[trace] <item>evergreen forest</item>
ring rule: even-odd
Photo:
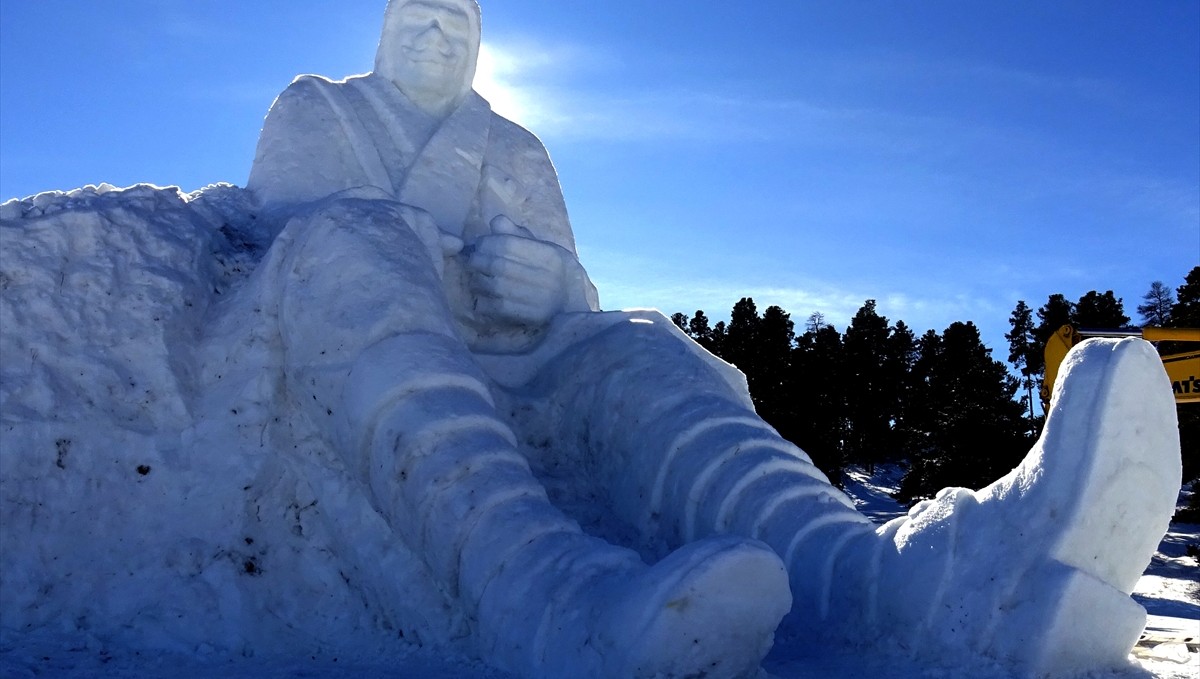
[[[757,412],[786,438],[805,450],[834,483],[841,485],[844,471],[853,464],[871,472],[882,463],[902,463],[906,470],[896,498],[911,505],[949,486],[980,488],[1013,469],[1040,434],[1043,418],[1039,394],[1045,374],[1044,346],[1061,326],[1114,329],[1150,327],[1200,328],[1200,269],[1197,265],[1177,288],[1155,280],[1135,310],[1139,317],[1136,325],[1112,291],[1091,291],[1074,301],[1054,293],[1036,310],[1022,299],[1010,314],[1006,362],[997,359],[971,321],[955,322],[940,332],[928,330],[920,334],[901,320],[892,321],[879,313],[875,300],[867,300],[842,332],[829,323],[819,311],[808,316],[799,329],[786,310],[773,305],[760,312],[752,298],[742,298],[733,307],[728,322],[711,323],[704,311],[673,314],[672,321],[701,346],[744,372]],[[1200,481],[1200,403],[1178,405],[1185,484]],[[1164,342],[1157,347],[1163,355],[1197,347]]]

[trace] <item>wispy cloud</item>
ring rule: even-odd
[[[159,34],[174,41],[194,43],[202,43],[218,40],[229,40],[237,37],[237,33],[230,25],[221,23],[176,9],[165,9],[164,14],[157,23],[157,27]]]
[[[810,287],[786,287],[757,285],[735,281],[708,279],[691,280],[671,279],[643,280],[631,285],[626,277],[605,278],[601,273],[596,282],[602,293],[602,304],[607,309],[653,306],[668,314],[679,311],[689,314],[700,308],[713,319],[727,317],[734,303],[745,296],[753,298],[761,311],[771,305],[779,306],[801,318],[815,311],[821,311],[832,322],[846,323],[866,299],[856,292],[825,283],[815,283]]]
[[[839,58],[835,64],[838,76],[849,81],[904,83],[937,83],[937,87],[960,87],[965,85],[972,88],[1000,92],[1008,92],[1011,96],[1020,97],[1036,94],[1077,97],[1107,103],[1121,100],[1126,94],[1116,82],[1099,78],[1034,71],[996,63],[956,58],[928,58],[908,53],[891,53],[869,56],[856,55]]]
[[[1081,192],[1089,192],[1093,195],[1110,196],[1158,222],[1172,226],[1194,234],[1200,234],[1200,196],[1195,185],[1180,180],[1144,174],[1099,174],[1078,183],[1075,187]]]
[[[753,297],[760,312],[769,306],[779,306],[791,314],[799,326],[812,312],[821,312],[830,323],[843,330],[867,299],[876,299],[880,313],[893,321],[902,320],[919,333],[931,328],[940,331],[954,321],[1006,318],[1017,298],[1006,292],[996,295],[981,294],[978,289],[967,289],[961,284],[946,289],[931,281],[924,285],[912,280],[895,280],[851,274],[837,279],[809,276],[794,271],[759,275],[749,272],[734,276],[721,276],[676,269],[658,258],[620,253],[607,256],[600,251],[583,252],[583,260],[601,293],[601,304],[606,309],[654,307],[668,314],[676,312],[692,313],[701,308],[712,320],[727,319],[733,304],[743,297]],[[765,268],[771,268],[770,262],[762,262]]]
[[[619,60],[577,46],[549,46],[532,42],[484,43],[474,88],[492,103],[494,110],[545,137],[574,141],[590,140],[634,142],[672,140],[739,141],[757,143],[785,141],[817,146],[850,146],[905,153],[946,145],[946,140],[1010,145],[1027,142],[1020,130],[992,128],[979,121],[805,99],[749,96],[716,85],[703,89],[677,87],[648,90],[603,88],[590,85],[588,75]]]

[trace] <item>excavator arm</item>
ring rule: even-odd
[[[1053,334],[1047,342],[1044,352],[1045,358],[1045,375],[1040,392],[1043,408],[1048,407],[1051,392],[1063,359],[1072,347],[1090,337],[1139,337],[1148,341],[1170,341],[1198,344],[1195,349],[1162,357],[1162,361],[1170,379],[1177,403],[1200,403],[1200,329],[1170,328],[1151,328],[1114,330],[1094,329],[1078,329],[1066,324]]]

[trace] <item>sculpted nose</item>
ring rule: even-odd
[[[425,30],[418,35],[416,41],[417,46],[422,48],[433,47],[444,53],[449,51],[450,45],[439,20],[434,19]]]

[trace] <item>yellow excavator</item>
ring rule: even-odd
[[[1071,348],[1085,339],[1093,337],[1137,337],[1154,342],[1163,341],[1197,343],[1196,349],[1161,357],[1170,378],[1177,403],[1200,403],[1200,329],[1172,328],[1152,328],[1111,330],[1099,329],[1078,329],[1066,324],[1053,334],[1045,346],[1045,378],[1040,391],[1043,407],[1048,407],[1051,391],[1061,363]]]

